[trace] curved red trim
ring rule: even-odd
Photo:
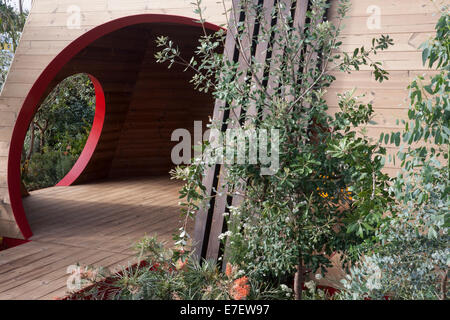
[[[198,22],[195,19],[181,16],[157,14],[142,14],[117,19],[96,27],[85,33],[75,40],[62,50],[44,70],[32,87],[27,96],[19,113],[13,130],[9,152],[7,181],[11,207],[17,224],[24,238],[27,239],[32,236],[32,232],[26,217],[22,202],[20,187],[21,183],[21,175],[20,170],[21,154],[27,130],[36,111],[43,95],[51,82],[64,65],[68,63],[74,56],[91,43],[96,40],[107,34],[128,26],[145,23],[171,23],[183,25],[198,26]],[[211,30],[216,31],[220,29],[217,25],[206,23],[204,26]],[[86,157],[93,153],[86,152]],[[89,159],[85,158],[84,161],[89,161]],[[81,162],[80,165],[78,169],[82,167]]]
[[[67,175],[56,184],[56,186],[70,186],[81,174],[84,170],[88,164],[96,148],[102,132],[105,116],[105,98],[103,89],[99,81],[94,76],[90,75],[89,76],[95,88],[96,105],[95,114],[93,122],[92,127],[87,140],[82,152],[74,165]]]

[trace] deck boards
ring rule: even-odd
[[[74,264],[91,265],[115,268],[126,266],[136,260],[132,247],[135,242],[146,235],[156,235],[163,241],[170,242],[172,234],[179,224],[178,190],[182,185],[178,182],[166,177],[147,177],[107,180],[93,183],[68,187],[53,187],[32,192],[30,197],[24,199],[25,210],[34,234],[29,243],[0,252],[0,299],[54,299],[66,295],[67,267]]]

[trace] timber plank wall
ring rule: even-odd
[[[189,27],[164,24],[157,29],[144,26],[134,26],[126,31],[122,29],[100,39],[81,52],[59,72],[47,91],[69,75],[79,72],[90,73],[99,78],[105,92],[107,111],[103,132],[96,150],[79,182],[105,177],[109,172],[113,176],[137,173],[146,166],[147,173],[157,174],[166,173],[170,167],[170,132],[177,127],[192,129],[194,119],[206,122],[213,102],[209,96],[196,93],[187,82],[189,74],[181,74],[180,70],[167,71],[167,66],[154,64],[154,39],[156,35],[170,35],[186,44],[183,49],[192,52],[200,31],[200,27]],[[16,224],[11,207],[7,179],[8,156],[11,137],[17,116],[32,86],[50,62],[72,42],[95,27],[116,19],[141,14],[163,14],[197,18],[189,1],[179,0],[151,1],[145,0],[83,0],[79,1],[65,0],[34,0],[23,34],[0,99],[0,235],[15,238],[23,238]],[[226,22],[222,6],[213,0],[207,0],[203,3],[207,8],[205,17],[208,22],[219,25]],[[140,114],[136,118],[136,110],[142,109],[143,103],[154,103],[154,116]],[[164,83],[170,85],[163,96],[148,89]],[[139,142],[155,136],[153,130],[163,131],[143,149]],[[184,95],[190,97],[189,101],[183,101],[183,111],[176,113],[181,109],[180,98]],[[129,160],[130,150],[135,152],[134,162]],[[202,109],[188,110],[194,105],[200,105]],[[74,28],[78,12],[80,25]],[[108,50],[102,50],[106,43]],[[155,99],[160,102],[155,107]],[[116,153],[118,158],[112,161]],[[141,154],[136,156],[138,149]],[[148,164],[149,157],[153,160]]]
[[[341,38],[343,51],[352,53],[355,48],[363,46],[369,49],[373,38],[382,35],[389,35],[394,41],[394,46],[373,56],[373,60],[382,62],[382,66],[390,73],[388,80],[382,83],[376,82],[368,67],[364,67],[359,71],[348,75],[337,72],[333,72],[337,79],[328,91],[327,97],[331,113],[338,111],[338,103],[337,94],[357,88],[355,95],[367,95],[360,100],[367,102],[372,101],[375,112],[373,119],[377,124],[367,125],[367,134],[378,142],[381,133],[401,130],[403,126],[401,122],[397,125],[396,119],[407,119],[408,99],[408,92],[407,87],[416,76],[425,74],[430,75],[434,73],[423,66],[422,62],[420,45],[435,34],[435,25],[439,17],[439,5],[450,4],[449,0],[390,0],[358,0],[352,2],[352,8],[348,17],[344,22],[344,27]],[[385,171],[391,175],[397,175],[399,163],[386,163]],[[394,155],[399,149],[391,145],[386,145],[388,154]],[[337,6],[332,6],[329,18],[333,22]]]
[[[144,147],[134,138],[138,135],[152,136],[164,130],[164,135],[175,127],[191,128],[193,119],[200,120],[205,119],[207,113],[212,114],[213,104],[206,108],[210,98],[189,93],[193,99],[192,105],[204,103],[206,109],[197,113],[180,111],[175,98],[170,106],[161,104],[155,109],[158,117],[148,117],[143,109],[142,100],[152,99],[150,92],[143,89],[149,84],[160,84],[169,81],[175,90],[188,90],[180,84],[186,80],[186,76],[177,76],[177,81],[172,81],[162,69],[155,70],[146,63],[152,58],[148,44],[151,37],[144,41],[135,38],[139,35],[148,34],[145,26],[135,26],[129,32],[119,31],[113,35],[116,39],[102,38],[94,45],[80,53],[70,66],[65,66],[51,84],[54,85],[68,75],[77,72],[91,72],[103,79],[107,102],[120,81],[122,90],[130,89],[122,95],[122,102],[109,105],[116,110],[116,116],[111,115],[106,119],[105,126],[98,148],[80,181],[102,177],[108,174],[115,176],[145,173],[152,174],[167,171],[169,164],[157,158],[170,150],[169,140],[162,136]],[[0,235],[16,238],[23,238],[16,224],[11,207],[7,179],[8,158],[11,136],[19,112],[32,86],[50,62],[71,42],[95,27],[116,19],[138,14],[149,13],[165,14],[194,17],[193,10],[189,0],[35,0],[0,99]],[[377,124],[368,127],[369,134],[377,140],[381,132],[398,128],[394,120],[405,117],[407,91],[406,87],[412,78],[427,71],[422,66],[419,45],[433,34],[439,8],[430,0],[353,0],[353,6],[342,36],[344,50],[351,52],[354,48],[364,45],[368,46],[372,38],[381,34],[389,34],[395,41],[394,47],[376,57],[390,73],[390,80],[380,85],[371,79],[370,71],[364,69],[351,75],[337,74],[337,80],[329,91],[330,112],[335,112],[337,105],[336,93],[358,87],[357,93],[368,92],[366,99],[373,100]],[[102,57],[102,41],[114,43],[128,70],[127,76],[117,78],[113,71],[117,66]],[[204,0],[203,5],[207,7],[205,19],[209,22],[217,24],[225,23],[222,5],[214,0]],[[80,28],[68,28],[67,24],[77,13],[79,9]],[[169,117],[173,118],[169,128],[155,128],[155,124]],[[184,37],[189,30],[183,27],[179,30],[166,26],[175,36]],[[126,52],[122,45],[136,41],[131,52]],[[368,25],[368,19],[379,19],[379,26]],[[398,169],[389,163],[385,169],[392,174]],[[332,0],[332,8],[329,15],[331,20],[336,9],[336,1]],[[130,154],[143,156],[134,158],[136,162],[130,162]],[[143,88],[135,96],[131,88]],[[150,158],[154,159],[150,168],[146,162]],[[81,59],[82,54],[87,55],[90,59]],[[145,125],[146,121],[153,121],[152,125]],[[389,152],[395,152],[395,148],[389,148]],[[196,33],[191,29],[191,37]],[[449,3],[440,0],[436,3]]]

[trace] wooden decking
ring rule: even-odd
[[[156,177],[106,181],[68,187],[54,187],[32,192],[30,197],[24,199],[24,206],[34,234],[29,243],[0,252],[0,299],[54,299],[66,295],[67,267],[74,264],[110,267],[127,266],[129,261],[134,261],[133,243],[145,235],[158,235],[159,239],[170,242],[172,233],[179,225],[178,191],[181,184],[166,177]]]

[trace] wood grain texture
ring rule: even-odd
[[[407,119],[407,110],[409,105],[407,85],[418,75],[431,76],[435,73],[422,65],[420,45],[434,35],[434,28],[439,16],[437,3],[450,4],[449,0],[442,0],[435,3],[426,0],[410,1],[391,1],[385,0],[375,1],[363,0],[361,1],[352,1],[352,9],[349,17],[344,22],[344,29],[340,39],[343,44],[341,50],[347,52],[352,52],[355,48],[363,46],[369,47],[373,38],[378,37],[382,34],[389,34],[394,41],[394,46],[385,51],[371,57],[375,61],[381,61],[383,68],[390,73],[389,80],[380,83],[375,81],[372,72],[366,67],[349,75],[333,71],[336,80],[328,90],[327,99],[332,114],[338,111],[337,94],[356,89],[355,95],[362,96],[361,101],[372,102],[375,112],[373,119],[376,123],[367,126],[367,135],[375,141],[379,139],[381,133],[401,130],[402,126],[397,124],[397,120]],[[394,163],[386,163],[385,171],[391,175],[396,175],[399,168],[399,162]],[[379,18],[379,25],[374,27],[370,22],[376,11],[380,13]],[[334,22],[337,6],[333,4],[329,14],[329,19]],[[396,150],[392,145],[388,145],[388,153],[395,154]]]
[[[36,0],[26,23],[22,37],[0,98],[0,181],[6,181],[9,144],[16,118],[29,91],[43,71],[56,56],[70,43],[93,28],[116,19],[141,14],[164,14],[195,18],[192,5],[189,1],[178,0],[160,1],[146,1],[104,0],[82,1],[60,0],[56,1]],[[189,114],[199,120],[207,120],[204,111],[207,107],[204,97],[190,99],[186,96],[192,93],[184,77],[175,76],[169,77],[165,67],[160,66],[159,70],[166,75],[165,83],[161,74],[152,74],[153,87],[161,90],[154,98],[144,97],[134,90],[144,56],[152,56],[151,48],[147,45],[153,41],[145,31],[134,28],[104,37],[90,47],[81,52],[59,72],[47,91],[67,76],[79,72],[97,74],[106,90],[107,107],[110,112],[107,116],[104,133],[92,162],[79,182],[105,177],[109,175],[112,162],[132,97],[134,96],[149,99],[145,103],[151,105],[160,104],[159,108],[171,108],[170,103],[162,106],[160,102],[171,95],[170,88],[179,92],[178,99],[172,99],[172,105],[180,105],[184,102],[184,110],[178,114]],[[0,236],[21,237],[19,231],[14,225],[14,219],[9,203],[8,189],[4,184],[0,190],[0,206],[4,214],[0,231]],[[175,36],[174,31],[179,31],[178,38],[189,44],[181,47],[192,52],[198,32],[194,35],[191,28],[180,28],[165,26],[160,29],[160,34],[167,34]],[[222,5],[212,0],[206,0],[203,4],[207,6],[205,19],[210,23],[221,24],[225,22]],[[124,162],[121,157],[116,163],[113,176],[128,174],[133,165]],[[150,162],[154,173],[166,172],[168,168],[168,159]],[[165,136],[173,126],[181,125],[189,128],[188,119],[184,117],[185,121],[180,124],[169,120],[164,132]],[[142,153],[136,159],[141,169],[152,154],[148,153],[145,157]],[[140,79],[141,93],[144,86],[150,84],[150,80],[143,73]],[[79,11],[79,26],[70,25],[76,15]],[[161,158],[167,156],[167,147],[159,153]],[[194,105],[201,105],[199,112],[191,112]],[[125,147],[116,154],[126,156]],[[136,134],[154,134],[144,130]],[[150,120],[143,116],[141,120]],[[153,66],[146,66],[151,71]],[[176,77],[180,81],[172,81]],[[155,143],[149,139],[147,143]],[[227,6],[231,1],[226,1]],[[139,106],[139,101],[134,102]]]
[[[29,243],[0,252],[0,299],[51,299],[66,295],[67,267],[74,264],[89,265],[120,268],[136,261],[132,247],[136,241],[146,235],[157,235],[159,240],[171,243],[171,236],[179,224],[178,192],[181,183],[163,177],[107,180],[81,186],[53,187],[31,192],[31,196],[23,200],[34,235]]]

